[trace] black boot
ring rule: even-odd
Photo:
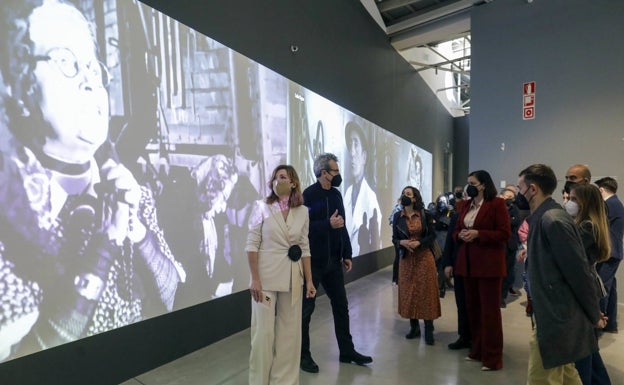
[[[407,339],[412,339],[419,338],[421,334],[420,329],[420,327],[418,319],[410,319],[410,329],[409,333],[404,337]]]
[[[427,345],[434,345],[434,341],[433,332],[434,331],[433,320],[426,320],[424,321],[425,325],[425,341]]]

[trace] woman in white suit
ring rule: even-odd
[[[273,171],[269,186],[271,192],[265,200],[256,202],[249,219],[250,232],[247,239],[246,248],[251,274],[251,282],[250,289],[252,297],[251,342],[249,377],[249,385],[262,385],[275,384],[294,385],[299,384],[299,362],[301,341],[302,287],[304,277],[307,289],[306,298],[315,297],[316,291],[312,279],[308,234],[309,220],[308,211],[303,202],[299,178],[294,168],[288,165],[280,165]]]

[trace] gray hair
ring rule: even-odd
[[[314,161],[313,168],[314,173],[317,178],[321,176],[322,170],[330,170],[329,162],[332,160],[338,163],[338,158],[334,154],[330,153],[324,153],[317,156]]]

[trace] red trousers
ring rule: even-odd
[[[463,277],[465,286],[466,304],[470,329],[472,338],[472,344],[469,356],[474,359],[481,360],[484,366],[493,369],[501,369],[503,365],[503,341],[502,320],[500,308],[501,300],[502,277],[485,278]]]

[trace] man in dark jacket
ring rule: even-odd
[[[353,362],[359,365],[367,364],[372,362],[372,358],[361,354],[355,350],[350,331],[348,307],[348,303],[344,284],[343,265],[348,273],[352,267],[352,252],[349,235],[344,223],[345,211],[341,194],[337,188],[342,180],[335,155],[328,153],[317,156],[314,162],[314,173],[318,181],[303,192],[304,204],[308,207],[310,220],[309,231],[310,248],[312,260],[312,275],[314,286],[318,288],[321,283],[331,302],[335,331],[340,353],[339,361],[347,363]],[[319,368],[312,358],[310,350],[309,325],[315,306],[315,298],[304,298],[302,310],[302,326],[301,369],[307,372],[314,373],[318,372]]]
[[[614,178],[608,177],[603,177],[594,183],[598,186],[607,207],[607,212],[609,223],[609,228],[611,243],[611,256],[608,260],[597,265],[598,272],[604,284],[607,293],[606,297],[601,300],[601,309],[609,319],[604,329],[605,332],[618,333],[617,320],[617,288],[616,273],[623,256],[624,216],[624,206],[617,196],[616,193],[618,186],[617,182]]]
[[[518,182],[519,189],[517,202],[520,209],[529,206],[531,214],[527,219],[529,226],[528,244],[529,280],[533,303],[535,327],[530,350],[527,383],[533,384],[552,383],[548,379],[558,378],[563,381],[571,379],[581,383],[573,362],[587,356],[598,350],[597,338],[594,332],[595,327],[603,328],[606,323],[605,317],[601,314],[597,295],[578,229],[572,219],[551,196],[557,185],[556,176],[550,167],[542,164],[534,164],[520,172]]]

